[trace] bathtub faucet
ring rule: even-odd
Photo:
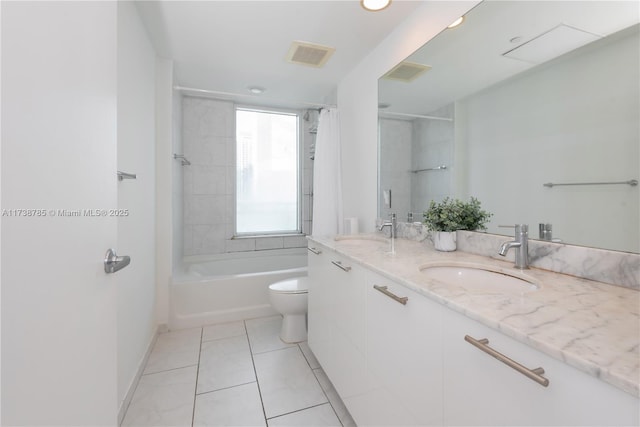
[[[390,220],[383,222],[380,226],[378,231],[382,231],[386,226],[390,227],[390,236],[392,239],[396,238],[396,230],[397,226],[396,219],[396,215],[397,214],[393,213],[390,216]]]

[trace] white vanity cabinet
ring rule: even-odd
[[[611,425],[624,426],[639,425],[639,400],[628,394],[596,378],[548,356],[501,333],[451,310],[445,310],[443,318],[444,330],[443,352],[444,356],[444,424],[451,426],[467,425],[482,426],[559,426],[600,426]],[[467,335],[476,340],[488,340],[487,346],[529,369],[544,368],[542,377],[548,379],[549,384],[545,387],[464,340]]]
[[[373,272],[368,272],[366,283],[366,352],[368,373],[371,387],[368,397],[368,412],[364,414],[352,414],[357,421],[364,425],[417,425],[421,426],[442,425],[442,307],[409,289]]]
[[[309,345],[358,425],[399,426],[427,426],[431,425],[464,426],[640,426],[640,400],[607,383],[505,335],[362,266],[326,247],[318,245],[319,254],[309,252]],[[540,381],[549,380],[546,388],[497,358],[499,354],[491,355],[491,348],[521,366],[523,372],[543,367],[544,373],[538,372]]]
[[[369,385],[366,380],[365,345],[365,303],[364,286],[365,270],[335,252],[320,246],[316,248],[311,245],[308,258],[309,278],[308,344],[345,403],[352,397],[364,393]]]

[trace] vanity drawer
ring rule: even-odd
[[[443,359],[444,363],[444,424],[450,425],[520,426],[527,425],[577,425],[638,425],[640,408],[638,399],[596,378],[548,356],[501,333],[451,310],[446,310],[444,317]],[[541,367],[545,372],[529,377],[516,369],[531,371]],[[494,351],[511,360],[499,359],[486,352]],[[544,379],[548,379],[548,385],[543,385]]]

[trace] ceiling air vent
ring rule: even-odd
[[[335,50],[334,48],[313,44],[295,41],[292,44],[286,57],[287,61],[292,63],[309,66],[320,68],[327,62]]]
[[[414,80],[425,72],[431,69],[431,66],[408,62],[404,61],[399,64],[382,77],[386,79],[406,82],[410,82]]]

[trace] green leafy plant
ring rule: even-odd
[[[469,202],[464,202],[460,200],[447,197],[442,202],[438,203],[432,200],[429,207],[424,213],[424,222],[431,231],[439,231],[450,232],[458,230],[482,230],[486,229],[486,224],[489,220],[492,214],[482,210],[480,202],[476,199],[471,197]]]

